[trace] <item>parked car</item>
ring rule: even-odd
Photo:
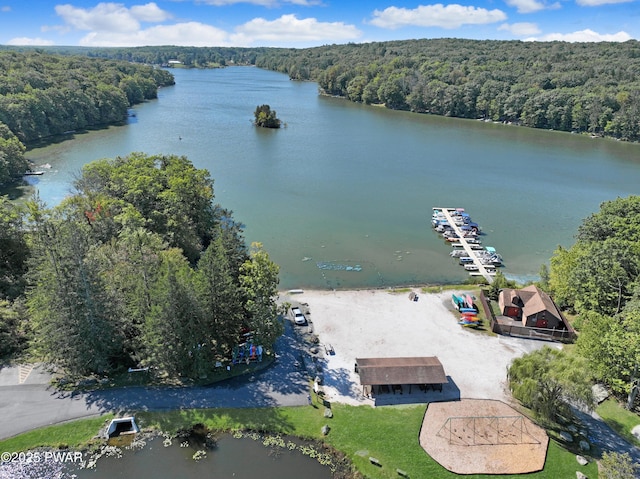
[[[294,322],[298,325],[303,325],[307,323],[306,318],[302,312],[299,307],[292,307],[291,310]]]

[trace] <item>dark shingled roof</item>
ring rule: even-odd
[[[357,358],[356,361],[361,385],[390,385],[413,384],[444,384],[448,382],[442,365],[437,357],[406,357],[402,358]]]
[[[505,306],[515,305],[523,307],[523,313],[524,317],[528,317],[543,311],[547,311],[558,319],[562,318],[561,314],[553,301],[549,295],[533,284],[524,288],[517,290],[506,288],[501,291],[499,298],[499,305],[501,309]],[[522,301],[521,305],[517,299],[517,298]]]

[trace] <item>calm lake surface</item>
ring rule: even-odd
[[[73,136],[72,140],[29,151],[27,157],[39,165],[48,163],[53,167],[40,177],[31,177],[42,199],[52,206],[69,193],[72,181],[85,163],[100,158],[120,156],[133,152],[186,155],[198,168],[207,168],[215,180],[216,201],[234,211],[235,218],[246,225],[247,242],[260,241],[281,268],[281,288],[342,288],[454,282],[466,279],[466,274],[448,254],[451,249],[431,229],[429,221],[433,206],[464,207],[487,234],[483,243],[494,247],[504,256],[507,275],[521,280],[533,278],[558,245],[570,246],[581,220],[599,209],[601,202],[638,193],[640,178],[640,145],[512,126],[399,112],[318,95],[316,83],[291,82],[286,75],[245,66],[213,70],[175,70],[176,86],[162,89],[157,100],[137,106],[128,125]],[[252,124],[254,109],[267,103],[287,125],[279,130],[257,129]]]

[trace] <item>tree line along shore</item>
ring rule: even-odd
[[[0,150],[3,154],[0,164],[0,185],[18,177],[26,170],[18,143],[26,145],[71,131],[125,121],[128,107],[156,96],[158,87],[174,84],[173,76],[160,66],[207,68],[235,65],[253,65],[287,74],[293,80],[309,80],[317,82],[322,93],[339,96],[354,102],[383,105],[388,108],[462,118],[478,119],[634,141],[640,140],[640,44],[636,41],[587,43],[539,42],[451,39],[424,39],[321,46],[305,49],[166,46],[119,48],[50,47],[0,47]]]

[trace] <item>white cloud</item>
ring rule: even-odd
[[[0,6],[0,11],[3,12],[9,12],[11,11],[11,7],[9,6],[2,6],[1,8]]]
[[[95,32],[134,32],[139,30],[141,22],[160,22],[170,18],[169,14],[160,9],[154,2],[143,5],[132,6],[130,9],[119,3],[100,3],[91,9],[77,8],[70,4],[58,5],[54,8],[56,12],[68,26],[80,30],[87,30]]]
[[[517,8],[518,13],[531,13],[547,9],[556,9],[561,8],[560,3],[556,2],[549,5],[546,0],[505,0],[505,3],[510,6]]]
[[[54,41],[46,40],[39,38],[17,37],[16,38],[10,39],[7,43],[7,45],[30,46],[43,46],[54,45]]]
[[[162,45],[194,46],[198,47],[207,46],[230,46],[228,33],[212,26],[197,22],[187,22],[170,25],[160,25],[134,32],[123,32],[93,31],[81,39],[80,45],[100,47],[119,46]]]
[[[628,3],[633,1],[635,0],[576,0],[576,3],[581,6],[597,6],[609,4]]]
[[[216,6],[221,6],[234,5],[243,3],[267,7],[277,7],[283,4],[291,4],[301,6],[307,6],[322,5],[322,0],[200,0],[199,3]]]
[[[601,34],[586,28],[585,30],[565,34],[557,33],[548,34],[541,37],[534,37],[526,39],[529,41],[554,41],[577,42],[623,42],[632,39],[632,38],[627,32],[621,31],[614,34]]]
[[[289,14],[272,21],[261,18],[256,18],[236,28],[235,33],[231,37],[233,44],[246,46],[258,43],[267,46],[277,46],[289,43],[323,42],[331,43],[359,38],[362,34],[355,26],[346,24],[342,22],[319,22],[314,18],[298,19],[294,14]]]
[[[158,7],[156,3],[152,2],[144,5],[135,5],[131,7],[130,11],[133,16],[139,20],[145,22],[153,22],[155,23],[164,21],[172,17],[171,15]]]
[[[248,46],[256,44],[263,46],[274,46],[328,43],[353,40],[361,37],[362,32],[354,26],[340,22],[320,22],[314,18],[299,19],[291,14],[270,21],[262,18],[256,18],[235,28],[233,32],[224,30],[199,22],[188,22],[144,27],[141,22],[159,23],[169,19],[170,15],[161,9],[153,2],[128,8],[121,3],[103,2],[90,9],[79,8],[69,4],[56,6],[56,11],[63,21],[65,26],[53,28],[60,31],[83,30],[89,32],[79,41],[82,46],[128,46],[151,45],[212,46]],[[286,0],[290,3],[294,2],[308,4],[313,0]],[[267,4],[272,0],[253,0]],[[235,1],[233,0],[208,0],[214,2]]]
[[[540,29],[538,27],[536,23],[522,22],[518,23],[508,24],[506,23],[499,26],[498,30],[503,31],[507,31],[517,36],[535,35],[540,33]]]
[[[377,10],[373,12],[374,17],[369,23],[382,28],[395,29],[406,26],[433,27],[439,27],[449,29],[457,28],[466,24],[487,24],[506,20],[506,14],[499,9],[488,10],[471,6],[464,6],[456,4],[445,5],[439,4],[420,6],[414,9],[399,8],[394,6],[389,7],[382,11]]]
[[[237,27],[232,34],[223,30],[198,22],[181,23],[173,25],[160,25],[133,31],[116,31],[94,30],[81,39],[80,44],[84,46],[124,46],[157,45],[208,46],[255,45],[280,46],[288,44],[295,44],[342,41],[358,39],[362,34],[356,27],[339,22],[331,23],[319,22],[314,18],[299,19],[294,15],[284,15],[273,21],[257,18]]]

